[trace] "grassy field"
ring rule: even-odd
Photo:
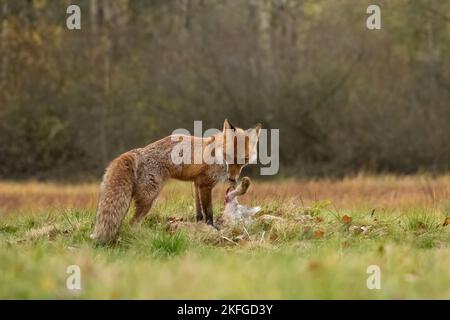
[[[109,247],[96,246],[89,238],[95,213],[97,185],[68,185],[0,182],[0,298],[97,298],[102,299],[119,298],[238,298],[313,299],[450,298],[450,226],[445,223],[450,215],[450,176],[376,177],[359,176],[342,180],[255,182],[247,194],[240,199],[240,203],[262,206],[263,212],[248,226],[238,225],[218,232],[204,226],[177,220],[194,221],[191,184],[174,182],[168,184],[142,226],[133,228],[125,221],[117,244]],[[82,290],[72,292],[66,288],[67,268],[71,265],[79,265],[81,272]],[[370,275],[366,272],[369,265],[378,265],[381,271],[381,289],[369,290],[365,282]],[[220,216],[225,185],[215,189],[215,215]]]

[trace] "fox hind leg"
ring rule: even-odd
[[[135,204],[135,213],[131,221],[131,224],[136,225],[140,223],[149,212],[162,187],[162,185],[155,185],[153,186],[149,186],[148,188],[142,189],[136,191],[134,196]]]
[[[140,223],[150,210],[152,206],[153,202],[156,197],[156,195],[152,198],[150,198],[135,200],[135,204],[136,210],[135,208],[135,213],[131,221],[131,224],[136,225]]]

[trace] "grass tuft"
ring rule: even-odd
[[[179,231],[173,234],[163,231],[159,231],[154,235],[150,241],[150,245],[152,249],[155,256],[165,257],[169,257],[179,255],[185,252],[188,248],[188,243],[186,235],[182,232]]]

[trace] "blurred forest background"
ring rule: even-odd
[[[450,170],[450,0],[369,0],[261,0],[257,1],[157,0],[92,0],[62,1],[40,0],[0,0],[0,179],[83,179],[100,177],[106,164],[121,152],[147,144],[169,134],[178,127],[193,130],[193,120],[204,120],[204,128],[221,128],[225,116],[238,126],[248,127],[259,121],[267,128],[280,128],[280,176],[340,176],[364,171],[385,173],[444,172]],[[366,9],[371,3],[381,6],[382,29],[374,31],[366,29]],[[66,25],[66,7],[77,3],[81,8],[81,30],[67,30]]]

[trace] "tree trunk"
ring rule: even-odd
[[[258,28],[259,45],[261,52],[261,66],[265,71],[269,70],[272,61],[271,48],[271,31],[272,5],[271,0],[259,0],[257,6]]]

